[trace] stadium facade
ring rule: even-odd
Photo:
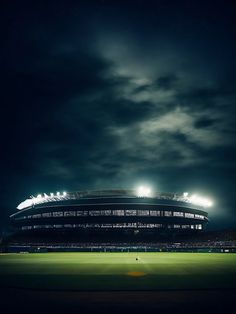
[[[46,194],[40,195],[28,199],[18,205],[18,211],[10,216],[11,224],[16,232],[31,234],[39,232],[54,233],[52,232],[63,233],[68,232],[80,234],[106,234],[110,233],[121,234],[160,234],[161,232],[176,233],[196,233],[205,229],[208,222],[208,214],[205,208],[210,204],[205,200],[200,199],[195,196],[189,196],[185,193],[181,195],[173,193],[154,193],[151,195],[144,195],[133,190],[119,189],[121,190],[82,191],[66,193]]]

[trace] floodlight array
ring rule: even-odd
[[[185,192],[183,194],[169,193],[153,193],[149,187],[141,186],[135,191],[133,190],[126,190],[119,191],[118,196],[120,197],[124,196],[133,197],[139,197],[169,200],[188,203],[193,204],[197,206],[204,207],[209,207],[213,205],[212,201],[206,198],[194,194],[189,196],[189,193]],[[68,192],[60,192],[45,194],[47,193],[39,194],[36,197],[32,196],[19,204],[16,208],[20,210],[36,205],[49,202],[53,202],[67,200],[77,199],[85,197],[88,197],[92,195],[96,197],[103,197],[107,195],[113,191],[111,190],[107,191],[106,190],[102,191],[85,191],[66,193]],[[114,190],[114,194],[118,191]],[[122,192],[124,194],[119,194]]]
[[[19,204],[17,207],[19,210],[39,204],[48,202],[59,201],[69,199],[67,192],[64,191],[63,193],[58,192],[54,194],[54,193],[51,192],[49,195],[45,193],[41,194],[38,194],[36,197],[32,196],[30,197],[32,198],[27,199]]]

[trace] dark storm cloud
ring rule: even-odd
[[[158,88],[162,89],[167,90],[175,88],[175,85],[178,80],[177,76],[173,75],[165,75],[167,76],[163,76],[159,77],[155,83],[157,88]]]
[[[216,122],[217,124],[217,120],[209,118],[202,118],[198,120],[197,120],[194,125],[195,125],[196,128],[204,128],[209,127],[215,124]]]
[[[4,79],[4,90],[5,104],[2,113],[4,120],[2,126],[6,135],[2,157],[3,173],[7,176],[4,195],[11,189],[18,190],[20,197],[15,202],[28,195],[55,189],[73,189],[133,186],[134,182],[141,180],[163,183],[163,189],[181,191],[189,187],[201,190],[201,185],[214,196],[218,191],[217,185],[223,180],[228,187],[233,185],[232,177],[227,174],[235,170],[235,104],[236,100],[235,85],[235,62],[231,55],[235,53],[233,11],[227,6],[220,10],[221,6],[217,1],[214,8],[215,15],[207,14],[209,4],[204,4],[205,11],[200,6],[190,2],[177,5],[164,1],[139,2],[123,4],[119,2],[93,1],[86,3],[74,2],[71,6],[60,0],[55,7],[52,3],[9,6],[3,13],[8,32],[3,57],[2,75]],[[233,205],[227,205],[226,212],[233,214]]]
[[[144,84],[139,86],[135,88],[134,93],[145,92],[145,91],[149,92],[155,90],[173,90],[176,86],[176,84],[178,80],[177,76],[174,74],[170,74],[168,75],[164,75],[157,78],[156,81],[153,82],[148,84]]]

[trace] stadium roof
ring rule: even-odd
[[[207,207],[212,206],[212,202],[205,198],[201,197],[197,195],[190,195],[186,192],[182,194],[176,193],[165,193],[157,192],[151,193],[149,189],[144,188],[140,187],[138,190],[124,189],[98,190],[89,190],[83,191],[67,192],[45,193],[37,195],[37,197],[33,196],[20,203],[17,207],[19,210],[39,204],[58,201],[65,200],[69,200],[85,198],[95,198],[116,197],[135,198],[140,197],[171,200],[182,202],[190,203],[202,207]]]

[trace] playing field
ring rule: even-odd
[[[0,276],[1,286],[40,289],[65,290],[146,290],[169,289],[236,289],[236,254],[192,253],[37,253],[35,254],[0,254]]]

